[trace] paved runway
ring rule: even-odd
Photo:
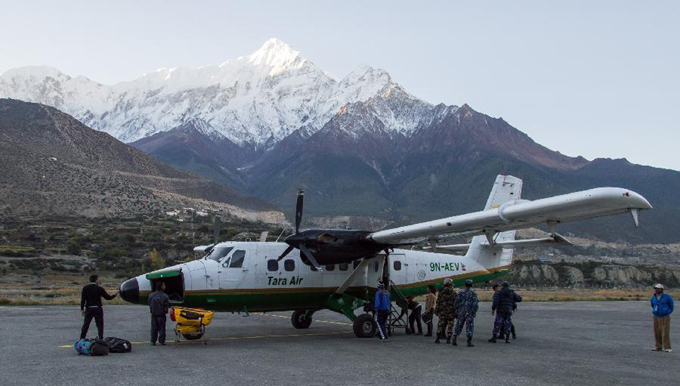
[[[106,357],[79,356],[71,346],[78,336],[81,320],[78,307],[0,307],[0,385],[266,385],[438,385],[453,384],[476,385],[676,385],[680,384],[680,352],[668,353],[650,352],[653,342],[651,314],[647,302],[572,302],[568,303],[522,303],[514,318],[519,338],[511,344],[488,344],[492,322],[489,303],[482,304],[476,323],[475,347],[435,345],[432,338],[405,335],[401,330],[388,342],[355,338],[348,320],[339,315],[325,311],[315,314],[312,326],[306,330],[295,330],[291,325],[288,313],[257,315],[218,314],[207,330],[208,346],[184,342],[163,347],[146,343],[150,321],[147,308],[139,306],[105,306],[106,335],[127,338],[135,343],[131,354],[111,354]],[[670,337],[680,343],[680,322],[673,321]],[[90,335],[96,330],[93,322]]]

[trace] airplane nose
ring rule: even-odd
[[[133,303],[138,303],[139,299],[139,286],[138,282],[136,278],[133,278],[126,281],[121,285],[119,293],[122,299],[128,302]]]

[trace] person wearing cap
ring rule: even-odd
[[[521,302],[522,298],[511,289],[507,281],[503,281],[501,284],[501,289],[494,295],[492,307],[492,312],[496,312],[496,317],[493,330],[493,335],[489,342],[496,343],[499,332],[502,328],[505,338],[505,343],[510,343],[510,338],[512,322],[511,317],[513,311],[516,307],[516,303]]]
[[[455,318],[456,317],[455,310],[455,304],[457,296],[456,292],[453,289],[452,279],[446,278],[444,281],[444,286],[438,295],[435,310],[435,314],[439,317],[438,324],[437,335],[435,343],[440,343],[440,339],[443,338],[446,332],[447,343],[451,343],[452,332]]]
[[[386,324],[389,314],[391,306],[390,292],[388,291],[383,283],[378,283],[378,289],[375,296],[374,308],[376,312],[376,320],[378,327],[378,331],[381,342],[388,339]]]
[[[456,299],[455,306],[457,317],[458,319],[456,325],[452,343],[455,346],[457,346],[457,337],[461,332],[464,323],[466,325],[467,347],[475,347],[472,343],[472,339],[474,332],[474,319],[479,307],[478,297],[475,291],[472,290],[472,280],[468,279],[465,283],[465,290],[460,291]]]
[[[652,351],[659,351],[672,352],[670,340],[670,316],[674,309],[674,302],[671,296],[664,293],[664,287],[661,283],[654,286],[654,293],[651,299],[651,305],[653,313],[653,321],[655,340],[655,347]]]

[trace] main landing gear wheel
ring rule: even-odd
[[[355,320],[353,324],[353,328],[355,335],[359,338],[371,338],[376,335],[377,327],[376,322],[370,314],[360,314]]]
[[[311,312],[307,317],[307,311],[303,310],[294,311],[291,318],[292,324],[296,329],[305,329],[309,328],[312,322],[312,316]]]

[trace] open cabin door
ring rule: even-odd
[[[165,283],[166,288],[164,292],[168,295],[171,303],[182,303],[184,300],[184,275],[181,268],[180,269],[176,269],[150,273],[145,276],[151,282],[152,290],[156,289],[159,283]]]

